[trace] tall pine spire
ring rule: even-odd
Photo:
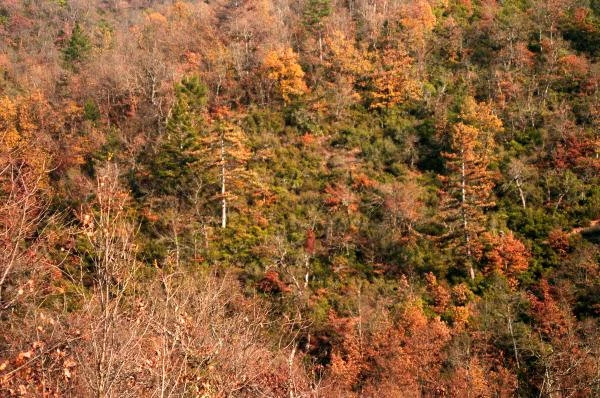
[[[495,204],[492,197],[492,192],[494,185],[494,173],[488,168],[493,158],[495,149],[494,135],[502,130],[502,123],[493,113],[488,105],[476,103],[472,97],[465,99],[458,122],[451,129],[450,152],[444,153],[448,175],[443,178],[446,185],[444,200],[445,220],[451,227],[453,241],[462,250],[466,260],[470,278],[475,279],[475,272],[473,266],[478,236],[485,228],[486,221],[485,210]]]

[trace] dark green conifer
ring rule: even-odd
[[[62,51],[64,60],[69,67],[76,63],[84,60],[89,55],[92,46],[89,38],[78,23],[74,27],[70,38],[66,46]]]
[[[166,124],[166,132],[153,162],[151,171],[154,176],[156,190],[164,194],[175,195],[182,199],[194,189],[193,180],[198,177],[195,168],[199,158],[199,149],[201,144],[200,137],[204,125],[203,116],[203,111],[206,104],[206,88],[197,76],[185,78],[176,86],[176,100]]]

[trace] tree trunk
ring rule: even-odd
[[[519,176],[514,179],[519,193],[523,209],[526,209],[526,202],[523,190],[522,191],[522,187]]]
[[[322,37],[322,33],[323,32],[319,31],[319,57],[321,62],[323,62],[323,50]]]
[[[461,201],[463,225],[463,229],[465,237],[466,252],[468,260],[469,273],[471,280],[475,280],[475,276],[472,261],[471,262],[472,256],[470,244],[470,236],[468,230],[468,221],[466,211],[466,174],[464,158],[461,164]]]
[[[225,155],[224,142],[224,138],[225,137],[221,136],[221,169],[222,179],[221,183],[222,205],[222,216],[221,214],[222,222],[222,228],[226,228],[227,224],[227,204],[225,195],[226,191],[225,184]]]
[[[517,344],[515,339],[512,321],[512,317],[510,309],[510,305],[509,304],[507,314],[508,314],[507,318],[508,324],[508,329],[511,337],[513,348],[516,365],[517,369],[520,369],[520,364],[519,360]]]

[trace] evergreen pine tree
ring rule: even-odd
[[[468,98],[463,105],[463,111],[460,115],[460,121],[453,126],[451,134],[450,151],[444,154],[449,174],[443,178],[446,184],[446,194],[444,198],[444,217],[447,224],[451,226],[453,241],[461,248],[466,260],[470,278],[474,279],[475,275],[473,265],[477,247],[476,243],[479,235],[485,230],[486,218],[484,210],[495,204],[492,198],[492,190],[494,186],[494,176],[489,167],[490,163],[493,158],[495,146],[494,134],[502,130],[502,123],[485,104],[477,104],[473,98]]]
[[[206,89],[197,76],[185,78],[176,86],[176,100],[168,118],[164,137],[152,164],[151,172],[154,178],[155,188],[158,192],[169,195],[174,195],[184,200],[195,188],[195,180],[199,178],[197,163],[199,159],[199,152],[201,145],[201,134],[204,124],[203,114],[206,103]]]
[[[85,59],[91,50],[91,43],[89,38],[78,23],[77,23],[73,29],[71,36],[65,48],[62,50],[63,58],[67,65],[72,67],[77,62],[79,62]]]

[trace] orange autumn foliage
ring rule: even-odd
[[[372,75],[372,83],[373,89],[370,94],[372,101],[370,107],[373,109],[387,109],[403,103],[409,100],[413,100],[418,99],[421,95],[421,88],[419,84],[415,79],[413,75],[413,60],[403,48],[386,48],[377,59],[377,64],[381,66],[376,69]]]
[[[268,52],[263,61],[263,68],[266,70],[268,79],[277,84],[281,96],[287,104],[294,98],[302,95],[308,93],[308,88],[304,80],[304,72],[298,62],[298,55],[290,48],[286,48],[277,52],[275,50]]]
[[[548,242],[551,248],[561,255],[565,255],[570,249],[569,234],[565,232],[560,229],[553,229],[549,234],[548,238]]]
[[[281,280],[278,272],[274,270],[270,270],[266,272],[264,277],[258,282],[257,287],[260,292],[272,294],[273,293],[286,293],[292,290]]]
[[[438,283],[437,279],[433,273],[429,272],[430,273],[426,274],[427,288],[428,292],[432,295],[434,307],[433,308],[436,313],[439,314],[443,313],[447,308],[451,301],[451,295],[449,291],[443,286]]]
[[[330,322],[341,340],[339,345],[333,350],[331,370],[337,388],[346,391],[360,387],[366,396],[392,397],[399,396],[413,397],[416,391],[427,391],[431,393],[443,388],[443,383],[439,376],[442,364],[445,357],[444,348],[451,335],[450,330],[446,324],[438,318],[431,319],[426,316],[420,302],[414,298],[409,300],[397,323],[387,319],[380,321],[377,327],[366,333],[360,333],[360,320],[356,318],[340,318],[330,313]]]
[[[531,306],[531,313],[537,324],[537,328],[542,334],[551,339],[558,341],[566,336],[573,327],[573,317],[563,309],[553,293],[551,287],[546,279],[542,279],[539,284],[538,295],[530,294],[529,299]]]
[[[493,271],[499,272],[507,277],[512,285],[516,285],[517,281],[516,278],[528,269],[529,263],[531,256],[530,252],[520,240],[516,238],[512,232],[498,236],[488,233],[484,234],[484,238],[490,247],[484,254],[485,259],[488,263],[488,272]]]
[[[325,198],[324,203],[333,211],[337,211],[344,208],[349,214],[354,213],[358,210],[359,200],[354,193],[345,186],[339,185],[328,185],[325,189]]]
[[[328,47],[331,53],[331,58],[327,60],[327,66],[335,70],[336,72],[354,77],[359,77],[370,71],[373,67],[367,58],[366,52],[361,49],[358,49],[342,30],[334,29],[325,40]]]

